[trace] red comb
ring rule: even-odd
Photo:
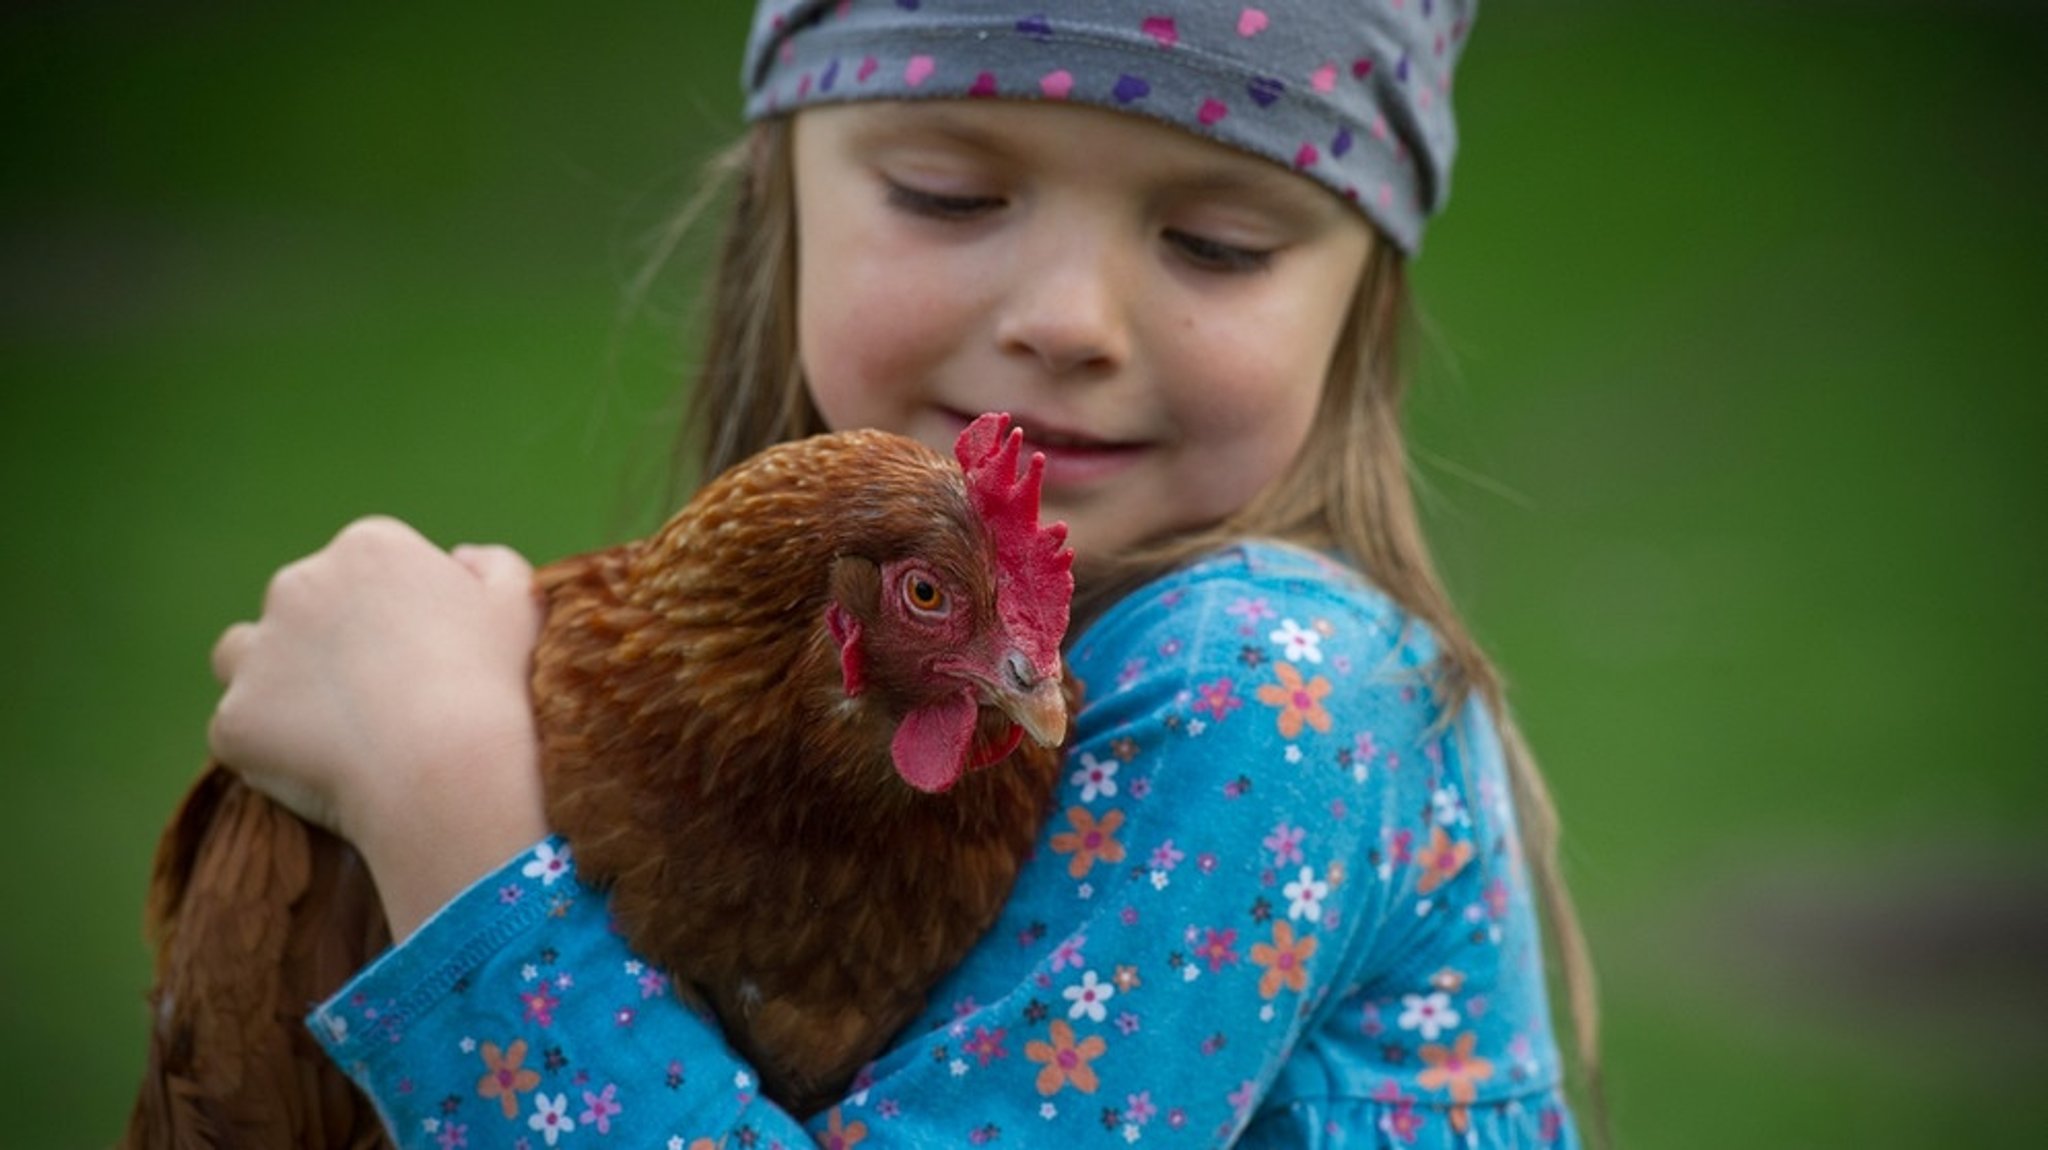
[[[955,453],[964,473],[970,501],[994,539],[997,558],[1000,611],[1012,628],[1038,648],[1029,653],[1044,673],[1057,666],[1059,645],[1066,629],[1073,588],[1072,551],[1065,546],[1066,524],[1039,525],[1038,516],[1044,455],[1034,452],[1020,473],[1019,463],[1024,437],[1022,429],[1012,429],[1009,415],[991,412],[978,417],[957,437]]]

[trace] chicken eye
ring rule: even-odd
[[[914,571],[905,576],[902,586],[904,601],[913,609],[924,614],[938,614],[944,612],[946,605],[946,594],[928,574]]]

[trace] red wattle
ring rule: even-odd
[[[898,773],[908,784],[925,793],[941,793],[951,788],[964,773],[967,754],[978,723],[979,707],[972,690],[964,690],[947,701],[909,712],[900,723],[891,744],[893,764]]]

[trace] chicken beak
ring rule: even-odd
[[[1013,652],[1004,661],[1003,681],[990,701],[1014,721],[1035,741],[1044,746],[1057,746],[1065,740],[1068,716],[1061,675],[1042,675],[1022,654]]]

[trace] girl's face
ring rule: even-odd
[[[981,411],[1009,411],[1047,461],[1043,497],[1046,517],[1064,519],[1083,559],[1213,523],[1242,507],[1284,471],[1306,438],[1332,354],[1374,237],[1360,213],[1306,178],[1173,129],[1114,112],[1066,105],[934,101],[817,106],[796,115],[794,153],[799,263],[799,352],[814,402],[831,428],[875,427],[905,434],[948,453],[958,432]]]

